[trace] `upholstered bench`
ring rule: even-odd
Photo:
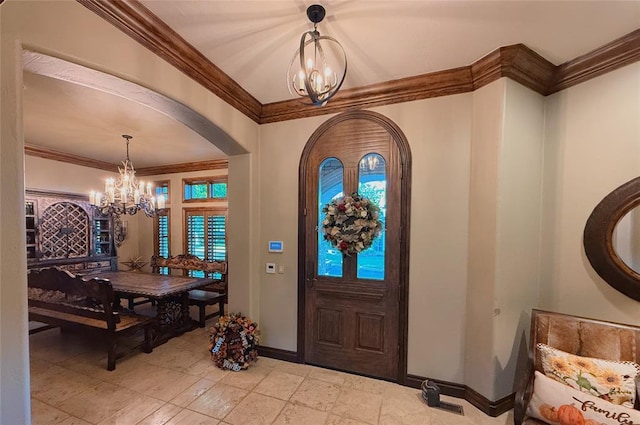
[[[640,327],[594,319],[533,309],[532,314],[528,365],[516,395],[514,409],[514,424],[519,425],[568,423],[593,424],[625,423],[617,420],[631,414],[635,423],[639,423],[640,411],[634,410],[630,399],[637,395],[635,381],[640,375],[633,375],[640,371],[640,345]],[[612,380],[621,380],[611,397],[595,387],[603,382],[601,370],[610,374]],[[623,368],[632,373],[619,372]],[[629,388],[622,392],[623,384]],[[635,408],[639,405],[635,399]]]

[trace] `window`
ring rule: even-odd
[[[227,259],[226,208],[184,208],[185,241],[184,252],[190,254],[194,255],[204,260],[213,261],[226,261]],[[189,275],[195,277],[205,277],[203,271],[190,271]],[[207,277],[221,278],[220,273],[212,273]]]
[[[387,188],[386,165],[385,159],[377,153],[368,153],[361,158],[358,167],[358,193],[374,202],[380,209],[380,219],[383,224],[383,230],[373,243],[369,249],[357,254],[357,268],[356,277],[360,279],[385,280],[386,231],[384,227],[386,220],[386,200]],[[318,177],[318,219],[317,226],[321,229],[324,216],[322,210],[327,203],[336,198],[344,196],[345,176],[345,169],[343,163],[335,157],[329,157],[322,161],[319,168]],[[341,278],[344,272],[344,257],[333,245],[324,239],[322,232],[318,232],[317,253],[317,274],[321,276]]]
[[[166,209],[157,214],[154,218],[154,255],[161,256],[167,259],[170,255],[170,222],[169,224],[170,211]],[[159,273],[167,275],[170,274],[169,269],[165,267],[159,268]]]
[[[163,181],[158,181],[154,182],[155,187],[155,191],[154,195],[157,199],[160,195],[164,196],[165,202],[167,205],[170,201],[170,183],[167,179]]]
[[[227,196],[227,179],[226,175],[221,177],[209,177],[193,179],[183,179],[183,199],[187,202],[192,202],[214,200],[226,200]]]
[[[335,158],[327,158],[321,163],[319,171],[319,199],[318,228],[322,228],[322,222],[324,215],[321,208],[333,199],[338,197],[343,196],[344,186],[343,180],[344,168],[342,162]],[[318,247],[317,270],[317,275],[336,277],[342,277],[343,263],[343,258],[341,253],[331,245],[331,243],[325,240],[321,232],[318,232]]]
[[[357,277],[367,279],[384,280],[385,276],[385,246],[386,232],[385,228],[386,218],[386,189],[387,185],[386,170],[386,164],[384,158],[380,155],[376,153],[370,153],[361,158],[359,166],[358,193],[376,203],[380,209],[380,219],[383,224],[383,229],[381,233],[370,248],[357,255]]]

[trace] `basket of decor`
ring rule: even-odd
[[[259,339],[259,334],[258,325],[250,319],[240,313],[232,313],[220,317],[218,321],[210,330],[210,340],[209,349],[213,360],[219,368],[237,371],[248,368],[250,363],[256,360],[258,356],[257,350]]]

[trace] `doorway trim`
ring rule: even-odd
[[[354,110],[345,112],[329,119],[319,126],[311,136],[306,144],[300,159],[299,172],[298,257],[298,292],[297,361],[303,364],[305,360],[305,305],[306,287],[305,283],[306,269],[306,263],[304,259],[306,250],[305,225],[305,210],[307,202],[306,196],[307,170],[306,166],[310,154],[316,142],[321,138],[324,133],[334,126],[348,120],[367,120],[378,124],[390,134],[398,147],[402,167],[400,217],[401,226],[400,233],[401,242],[400,251],[398,331],[398,366],[396,381],[400,384],[405,384],[407,379],[408,321],[409,258],[410,212],[411,178],[411,152],[407,138],[396,124],[388,118],[376,112],[364,110]]]

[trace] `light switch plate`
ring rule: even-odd
[[[276,264],[274,263],[266,263],[266,273],[271,274],[275,274],[276,272]]]

